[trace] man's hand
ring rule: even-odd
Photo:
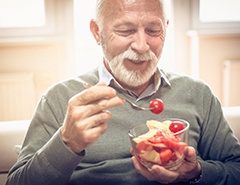
[[[63,140],[68,147],[74,152],[78,154],[87,147],[93,143],[106,131],[107,127],[106,123],[112,116],[110,112],[106,109],[116,106],[120,106],[124,104],[124,100],[116,96],[116,91],[112,88],[107,86],[103,83],[100,83],[95,86],[89,88],[76,95],[69,100],[67,110],[66,116],[61,130],[61,135]]]
[[[149,180],[152,181],[156,181],[165,184],[180,182],[187,182],[199,176],[201,172],[201,167],[199,162],[197,161],[196,156],[196,152],[194,148],[192,147],[186,147],[185,152],[184,150],[185,156],[185,158],[183,162],[179,168],[175,170],[168,170],[158,165],[154,165],[150,168],[147,168],[142,165],[138,160],[136,156],[132,156],[133,163],[137,171],[138,171],[145,177]]]

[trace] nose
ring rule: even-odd
[[[144,53],[146,53],[149,49],[149,45],[147,41],[147,36],[145,32],[143,31],[139,31],[135,33],[133,43],[132,41],[131,47],[133,50],[141,54]]]

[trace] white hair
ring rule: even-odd
[[[96,0],[96,8],[95,21],[97,24],[100,30],[101,31],[104,25],[104,17],[106,16],[109,11],[109,7],[107,6],[108,4],[109,0]],[[165,16],[166,18],[166,14],[165,9],[166,11],[165,5],[165,1],[167,0],[158,0],[163,7],[164,18]],[[127,4],[128,3],[132,3],[137,0],[125,0]],[[117,0],[110,0],[110,1],[114,1],[117,3],[116,1],[119,1]],[[149,0],[145,0],[147,1]]]

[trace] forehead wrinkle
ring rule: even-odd
[[[125,6],[125,9],[129,9],[129,11],[135,11],[140,13],[144,13],[145,14],[147,12],[158,12],[159,14],[163,13],[163,4],[158,0],[149,0],[151,1],[147,0],[126,0],[125,5],[124,4],[125,3],[121,3],[123,4],[123,8]],[[139,1],[141,2],[136,2]]]
[[[130,20],[124,19],[126,20],[120,20],[115,23],[115,27],[122,26],[135,27],[140,25],[145,26],[162,26],[162,22],[161,19],[157,19],[153,21],[148,22],[150,21],[143,22],[139,21],[132,21],[132,19]]]
[[[141,13],[150,12],[159,12],[160,15],[163,11],[163,5],[160,0],[150,0],[152,1],[146,0],[115,0],[117,1],[111,0],[107,0],[106,3],[105,7],[108,12],[108,16],[113,15],[117,14],[115,13],[120,13],[124,11],[137,12]],[[147,2],[147,7],[146,5]],[[137,5],[137,9],[136,7]],[[160,12],[159,10],[160,8]]]
[[[139,26],[139,25],[144,23],[144,26],[163,26],[165,21],[166,21],[166,18],[164,14],[164,8],[160,0],[115,0],[117,1],[110,0],[106,0],[107,4],[105,4],[105,10],[110,10],[108,11],[107,11],[104,17],[104,23],[102,24],[113,22],[116,29],[116,26],[127,26],[134,27]],[[153,22],[149,22],[150,18]]]

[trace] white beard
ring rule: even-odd
[[[151,51],[148,52],[144,54],[139,54],[135,52],[132,50],[128,50],[111,59],[110,60],[106,58],[106,62],[107,62],[114,77],[121,82],[133,87],[137,87],[144,84],[145,83],[150,79],[156,70],[159,58]],[[123,62],[125,58],[126,59],[132,60],[138,62],[145,61],[149,62],[149,64],[147,68],[143,70],[128,70],[124,64]]]

